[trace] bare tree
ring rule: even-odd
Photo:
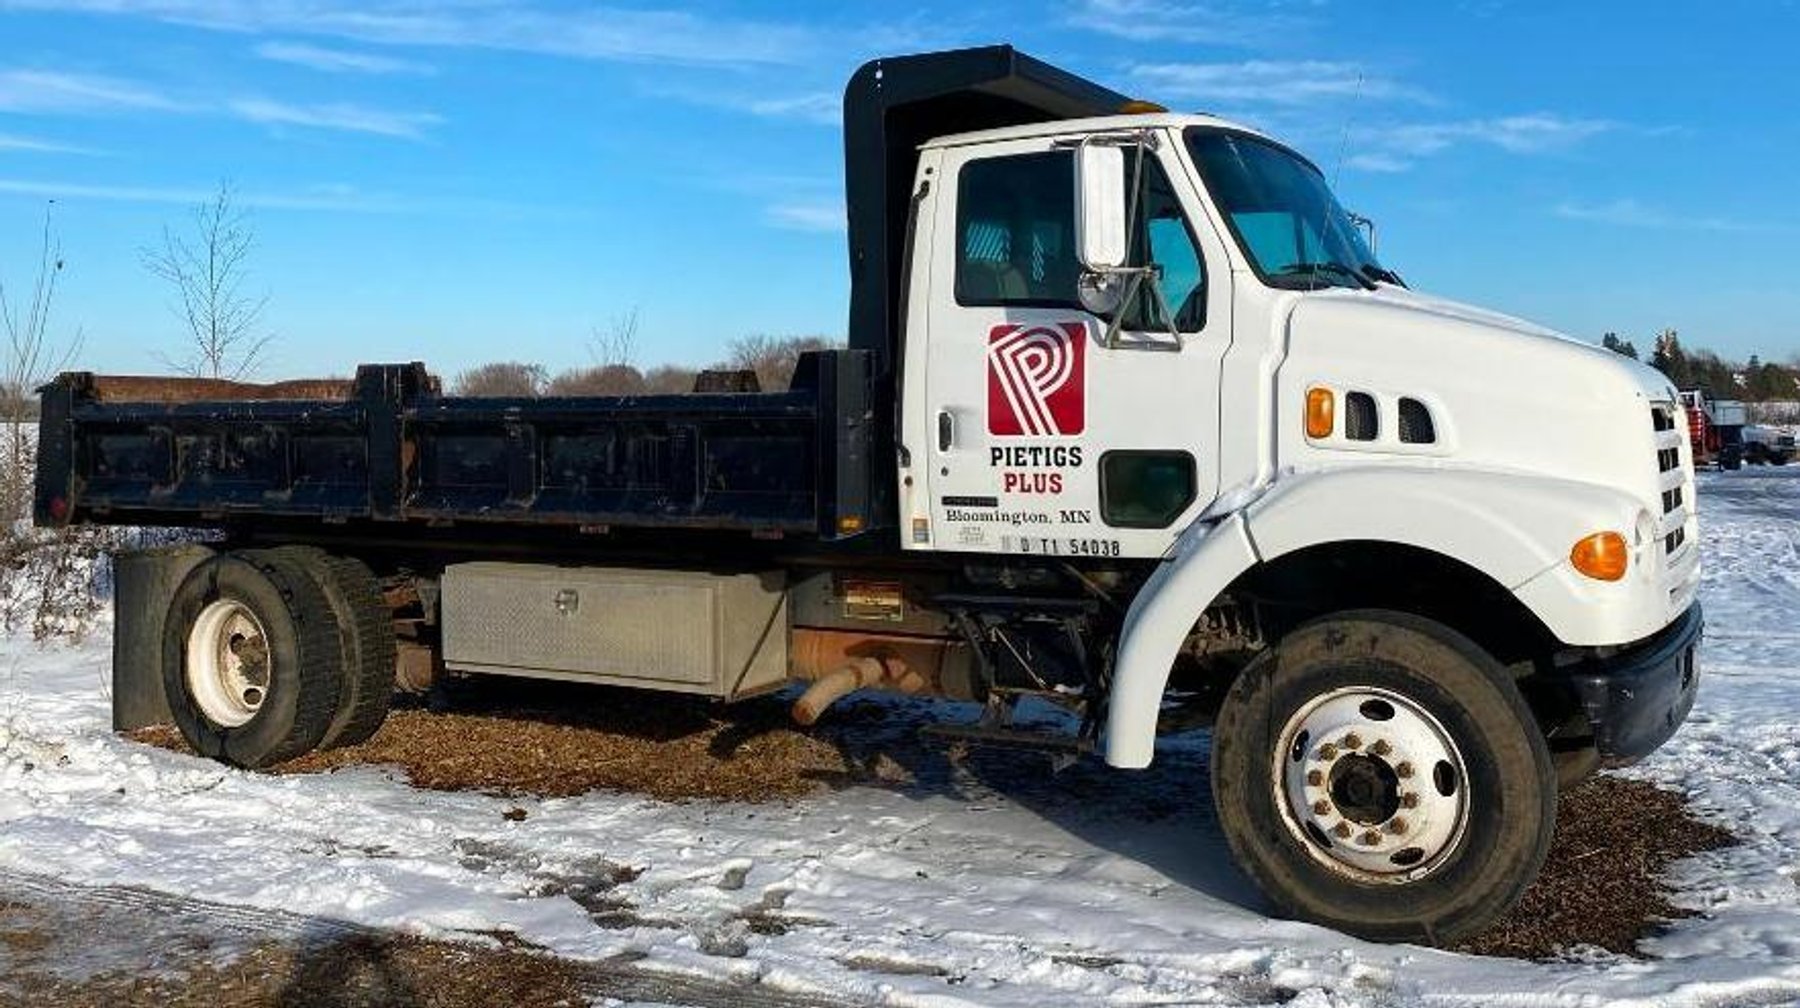
[[[19,296],[0,279],[0,325],[6,336],[5,359],[0,369],[0,625],[10,630],[28,622],[35,637],[86,632],[101,609],[98,578],[106,553],[124,537],[120,530],[90,525],[41,530],[30,524],[36,449],[34,391],[70,362],[82,343],[79,329],[64,341],[52,337],[52,313],[65,264],[50,208],[46,209],[33,278]]]
[[[696,369],[679,365],[659,365],[644,373],[644,392],[652,394],[684,394],[692,392],[697,374]]]
[[[235,205],[231,185],[222,182],[214,198],[192,209],[192,233],[184,236],[165,226],[160,245],[140,252],[145,268],[174,287],[177,301],[170,308],[186,329],[191,341],[187,354],[164,358],[173,367],[192,376],[238,379],[253,371],[273,337],[261,324],[268,297],[246,293],[250,257],[256,246],[255,230],[247,212]]]
[[[571,369],[551,378],[546,394],[553,396],[615,396],[643,394],[646,390],[645,376],[634,366],[627,364],[605,364],[592,367]]]
[[[830,349],[836,346],[835,342],[819,336],[779,337],[758,334],[734,339],[728,346],[728,363],[735,368],[754,372],[762,389],[766,391],[780,391],[788,388],[800,356],[804,352]]]
[[[615,365],[633,366],[634,362],[640,313],[638,306],[634,306],[626,312],[612,319],[607,329],[594,328],[589,349],[596,366],[602,368]]]
[[[46,208],[41,234],[35,274],[23,301],[15,300],[4,282],[0,280],[0,322],[7,339],[6,358],[0,376],[0,462],[0,520],[8,531],[25,516],[30,500],[30,486],[35,457],[35,439],[29,425],[36,411],[35,389],[68,364],[82,343],[80,331],[60,345],[50,337],[50,327],[57,286],[65,265],[60,242],[54,231],[51,208]]]
[[[594,362],[591,366],[570,369],[553,376],[548,385],[546,394],[554,396],[615,396],[644,394],[647,389],[644,375],[634,364],[640,313],[636,306],[613,318],[606,328],[593,327],[588,350]]]
[[[548,383],[547,373],[542,365],[514,362],[495,362],[481,365],[459,373],[451,384],[455,395],[477,397],[533,397],[541,394]]]

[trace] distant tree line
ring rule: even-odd
[[[1800,399],[1800,359],[1781,363],[1764,361],[1755,353],[1744,361],[1727,359],[1710,350],[1684,348],[1676,329],[1665,329],[1654,337],[1647,362],[1667,376],[1678,389],[1701,389],[1711,398],[1740,400],[1751,403],[1789,402]],[[1639,350],[1631,341],[1609,332],[1601,340],[1605,348],[1639,360]]]
[[[483,364],[459,373],[450,384],[454,395],[488,397],[599,396],[654,394],[683,394],[693,392],[702,369],[667,364],[641,369],[634,363],[637,316],[635,311],[616,320],[605,332],[596,332],[590,351],[595,363],[551,374],[543,365],[517,361],[502,361]],[[802,353],[833,348],[838,344],[821,336],[779,337],[753,334],[730,341],[726,359],[706,371],[747,372],[755,376],[756,387],[766,391],[786,390]]]

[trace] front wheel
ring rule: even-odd
[[[1213,740],[1212,784],[1221,825],[1238,863],[1284,913],[1374,940],[1448,943],[1481,930],[1513,905],[1537,873],[1547,852],[1554,822],[1555,774],[1550,754],[1528,706],[1502,667],[1466,638],[1434,622],[1405,614],[1371,610],[1335,615],[1301,626],[1243,670],[1220,711]]]

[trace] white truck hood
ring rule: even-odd
[[[1373,301],[1439,318],[1489,327],[1522,337],[1554,341],[1562,346],[1571,347],[1580,355],[1592,356],[1608,365],[1620,366],[1631,373],[1640,389],[1647,398],[1657,401],[1675,400],[1676,396],[1673,386],[1664,375],[1647,365],[1533,322],[1492,310],[1392,285],[1382,284],[1375,291],[1364,292]],[[1355,292],[1345,292],[1355,297]]]
[[[1281,367],[1282,398],[1302,396],[1309,382],[1391,398],[1406,396],[1429,404],[1441,442],[1422,455],[1438,464],[1536,473],[1617,487],[1649,503],[1660,497],[1650,405],[1674,402],[1675,391],[1663,375],[1642,363],[1510,316],[1384,284],[1375,291],[1336,289],[1299,296],[1287,321],[1287,357]],[[1291,441],[1282,445],[1283,465],[1348,463],[1375,444],[1355,453]]]

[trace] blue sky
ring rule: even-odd
[[[846,299],[838,97],[851,69],[873,55],[1002,41],[1172,108],[1218,112],[1270,130],[1309,152],[1335,179],[1344,203],[1379,220],[1382,257],[1418,287],[1523,315],[1593,340],[1614,329],[1644,345],[1663,326],[1729,354],[1787,358],[1800,351],[1800,271],[1789,252],[1800,229],[1800,12],[1792,2],[1275,2],[1072,0],[1041,4],[713,3],[618,7],[536,0],[0,0],[0,279],[21,284],[50,197],[67,262],[57,331],[85,333],[82,367],[151,373],[182,346],[165,287],[142,268],[139,252],[225,179],[254,212],[259,240],[252,279],[277,338],[261,376],[344,373],[358,360],[424,359],[446,374],[487,359],[528,359],[556,368],[588,363],[592,330],[637,307],[639,364],[707,362],[744,333],[843,335]]]

